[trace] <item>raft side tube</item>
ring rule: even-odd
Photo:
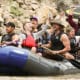
[[[42,75],[40,76],[44,75],[42,76],[47,75],[55,75],[63,73],[62,74],[64,73],[62,72],[60,71],[59,66],[56,62],[57,61],[53,61],[51,62],[45,58],[43,58],[38,55],[30,53],[28,56],[28,59],[26,64],[24,68],[24,71],[26,71],[31,74],[34,75]]]
[[[11,72],[12,72],[11,70],[15,68],[16,67],[20,68],[21,71],[22,69],[22,71],[30,74],[31,75],[44,75],[42,76],[47,75],[59,75],[67,73],[67,74],[70,73],[76,72],[77,74],[78,70],[79,69],[76,69],[72,64],[71,66],[70,62],[66,61],[68,62],[59,62],[52,60],[41,57],[38,55],[34,54],[28,50],[26,49],[19,48],[11,46],[8,46],[0,48],[0,65],[4,64],[6,66],[4,67],[11,66],[12,66],[10,71]],[[7,70],[8,72],[9,67]],[[80,73],[80,70],[79,71]]]
[[[8,65],[9,59],[8,61],[9,53],[10,49],[7,49],[7,47],[0,47],[0,65]]]
[[[24,65],[25,65],[28,58],[28,50],[23,49],[11,46],[8,46],[0,48],[0,64],[2,64],[6,66],[17,67],[21,69],[23,69]]]

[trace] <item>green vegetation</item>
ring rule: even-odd
[[[17,8],[13,6],[11,6],[10,11],[10,13],[14,15],[15,16],[21,16],[23,13]]]

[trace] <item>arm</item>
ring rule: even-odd
[[[42,25],[41,28],[42,26],[42,30],[38,32],[34,33],[33,32],[33,36],[35,40],[40,38],[47,29],[49,27],[46,25]]]
[[[14,35],[12,38],[12,41],[18,41],[19,40],[19,36],[18,35]]]
[[[75,36],[76,40],[76,43],[77,47],[80,47],[80,36]]]
[[[50,40],[48,44],[43,44],[40,46],[44,47],[51,48],[51,42]]]
[[[72,15],[68,15],[67,21],[71,26],[72,27],[77,31],[78,29],[78,24],[76,24],[73,20],[73,16]]]
[[[12,36],[12,41],[4,41],[3,40],[2,45],[7,44],[5,45],[15,44],[13,45],[18,45],[19,37],[19,36],[15,34],[15,35]]]
[[[71,50],[70,45],[70,41],[67,35],[65,34],[64,33],[61,37],[61,40],[64,46],[64,49],[56,51],[52,51],[55,53],[59,53],[64,54],[66,52],[70,51]]]

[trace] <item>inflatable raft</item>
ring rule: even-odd
[[[21,72],[27,73],[31,75],[55,75],[68,74],[79,73],[80,71],[80,70],[73,66],[70,62],[66,61],[61,62],[59,61],[52,60],[41,57],[33,53],[28,50],[24,49],[11,46],[6,46],[4,47],[0,47],[0,73],[3,72],[7,72],[7,73],[11,72],[9,73],[13,72],[18,73],[16,72],[23,73]]]

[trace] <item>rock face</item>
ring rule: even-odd
[[[17,28],[21,28],[23,23],[32,16],[37,16],[37,17],[39,21],[39,23],[44,23],[47,18],[50,17],[55,16],[57,13],[56,7],[57,9],[61,9],[65,10],[68,6],[69,7],[74,4],[79,4],[80,2],[79,0],[0,0],[0,27],[3,26],[3,23],[11,21],[13,22],[17,22],[16,23],[17,30],[21,30]],[[2,31],[4,30],[0,30]],[[4,32],[0,32],[2,33]]]

